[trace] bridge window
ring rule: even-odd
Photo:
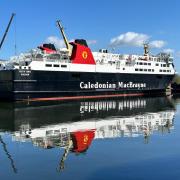
[[[52,65],[55,67],[59,67],[59,65],[57,64]]]
[[[67,65],[61,65],[62,68],[67,68]]]
[[[46,67],[52,67],[52,64],[45,64]]]

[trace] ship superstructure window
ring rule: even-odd
[[[154,69],[140,69],[136,68],[135,71],[141,71],[148,72],[146,71],[150,72],[154,72]]]
[[[59,65],[58,64],[54,64],[53,67],[59,67]]]
[[[102,53],[108,53],[108,50],[106,49],[100,49],[99,52]]]
[[[166,64],[161,64],[161,67],[166,67]]]
[[[158,62],[157,64],[156,62],[156,66],[159,66]]]
[[[148,63],[148,65],[151,65],[151,63]]]
[[[52,67],[52,64],[45,64],[46,67]]]
[[[67,68],[67,65],[61,65],[62,68]]]
[[[151,65],[151,63],[148,63],[138,62],[135,64],[140,65]]]

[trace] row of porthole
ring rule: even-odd
[[[52,64],[45,64],[46,67],[52,67]],[[54,64],[53,67],[60,67],[60,65],[58,64]],[[67,68],[67,65],[61,65],[61,68]]]
[[[162,67],[169,67],[169,64],[161,64],[161,68]],[[159,66],[160,64],[156,63],[156,66]]]
[[[151,65],[151,63],[148,63],[144,62],[146,63],[141,62],[137,62],[137,65]]]
[[[159,70],[159,72],[171,72],[171,70]]]
[[[135,71],[145,71],[148,72],[146,71],[150,72],[154,72],[154,69],[135,69]]]

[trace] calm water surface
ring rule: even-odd
[[[85,179],[89,180],[114,179],[141,180],[158,179],[180,179],[180,98],[175,98],[158,97],[154,98],[139,98],[119,99],[73,102],[60,103],[54,104],[31,104],[7,103],[0,103],[0,179],[7,180],[11,179],[15,180],[58,179]]]

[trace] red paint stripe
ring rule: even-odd
[[[58,97],[42,98],[37,98],[27,99],[24,101],[56,101],[65,100],[69,100],[84,99],[89,99],[102,98],[117,97],[121,97],[136,96],[142,96],[145,94],[143,93],[134,93],[130,94],[120,94],[106,95],[102,95],[86,96],[78,96],[62,97]]]

